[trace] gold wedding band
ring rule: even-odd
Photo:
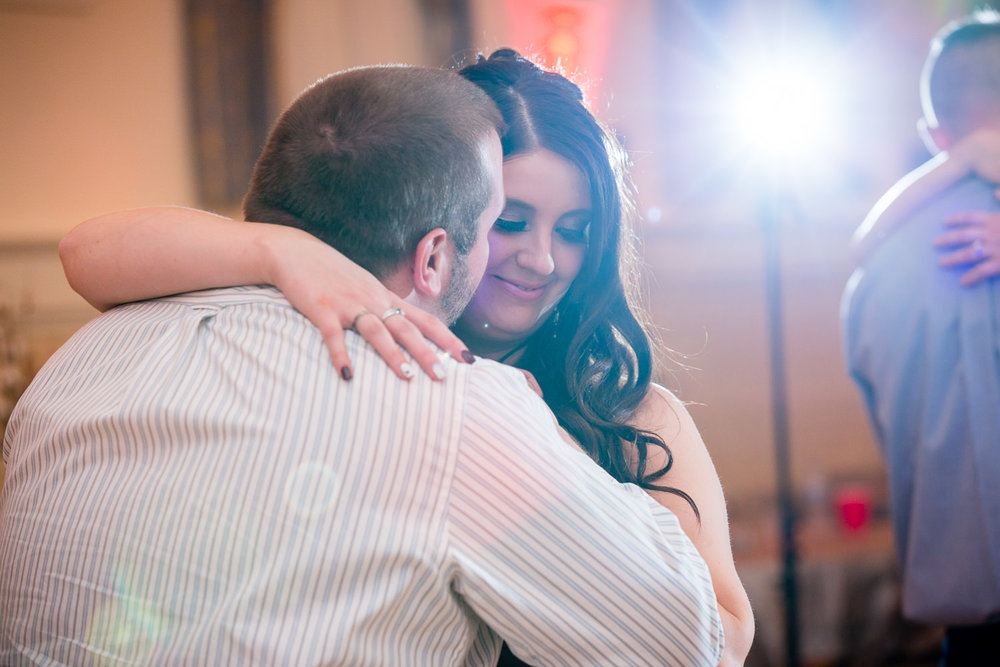
[[[373,314],[368,309],[364,309],[358,313],[353,320],[351,326],[351,330],[357,331],[356,328],[357,323],[363,316]]]
[[[404,311],[399,308],[391,308],[384,313],[381,318],[383,322],[384,322],[391,317],[397,315],[405,315]]]

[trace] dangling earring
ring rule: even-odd
[[[552,316],[552,338],[555,339],[557,338],[557,332],[559,324],[560,312],[557,305]]]

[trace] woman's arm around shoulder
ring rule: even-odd
[[[347,380],[352,374],[343,332],[353,326],[402,378],[412,374],[399,345],[411,353],[420,366],[432,377],[439,361],[436,351],[425,341],[425,336],[454,356],[468,360],[469,352],[439,319],[414,306],[410,306],[369,273],[329,245],[302,230],[282,225],[236,221],[201,210],[172,206],[163,206],[116,211],[79,223],[60,241],[59,252],[69,284],[91,304],[101,311],[122,303],[211,288],[264,283],[279,288],[292,305],[319,329],[337,369]],[[394,309],[402,309],[406,316],[381,318]],[[377,316],[359,318],[359,313],[371,313]]]
[[[859,264],[885,237],[906,220],[907,216],[930,198],[973,173],[990,182],[1000,183],[1000,132],[988,128],[975,131],[965,136],[946,151],[939,152],[932,158],[899,180],[877,202],[854,233],[852,240],[852,256],[855,264]]]
[[[670,449],[673,456],[673,464],[668,472],[654,483],[682,490],[693,499],[700,513],[700,521],[688,503],[682,498],[669,492],[650,490],[650,494],[662,505],[676,514],[682,527],[708,565],[725,631],[725,650],[721,665],[741,665],[747,656],[754,634],[754,620],[749,600],[736,571],[731,548],[727,513],[721,484],[708,451],[688,411],[679,399],[663,387],[653,384],[641,404],[632,425],[658,434]],[[651,446],[646,470],[658,470],[666,464],[666,454],[659,448]]]

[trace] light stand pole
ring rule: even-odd
[[[784,603],[785,654],[787,667],[798,667],[801,663],[799,639],[795,528],[794,496],[791,479],[787,397],[781,277],[780,229],[779,210],[782,200],[780,190],[773,181],[767,183],[760,207],[764,254],[765,292],[769,341],[772,408],[778,500],[780,514],[782,567],[781,578]]]
[[[734,78],[733,94],[726,108],[730,114],[730,140],[740,163],[752,167],[763,247],[763,266],[770,360],[771,400],[778,509],[780,513],[781,584],[784,606],[785,665],[796,667],[801,663],[797,581],[796,512],[791,474],[780,249],[782,223],[791,206],[799,201],[795,194],[808,184],[811,171],[818,167],[827,168],[845,142],[838,140],[840,121],[845,115],[839,111],[839,73],[829,56],[837,51],[833,46],[822,48],[824,40],[820,31],[811,44],[822,57],[818,59],[775,36],[771,43],[748,47],[740,62],[741,75]],[[803,34],[811,32],[803,26]]]

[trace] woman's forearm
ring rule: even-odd
[[[403,349],[429,374],[440,380],[439,352],[427,339],[455,357],[472,361],[467,348],[441,321],[388,290],[379,280],[331,246],[303,230],[285,225],[236,221],[195,209],[166,206],[127,210],[106,214],[79,224],[61,240],[59,252],[69,284],[91,304],[102,311],[119,304],[196,290],[251,284],[270,284],[281,290],[288,301],[318,328],[337,368],[346,379],[353,375],[343,332],[352,327],[360,311],[382,314],[395,309],[403,310],[404,317],[369,318],[360,333],[401,377],[411,377],[413,371]]]
[[[267,236],[299,232],[287,227],[239,222],[204,211],[179,207],[164,206],[125,210],[102,215],[79,224],[62,239],[59,246],[60,257],[69,284],[90,303],[102,311],[122,303],[194,290],[235,285],[273,282],[270,264],[263,239]]]
[[[855,264],[860,263],[891,231],[904,222],[908,215],[927,199],[971,173],[970,167],[964,160],[953,158],[946,153],[941,153],[909,173],[892,186],[877,202],[854,233],[852,240],[852,256]]]
[[[938,154],[902,178],[881,197],[855,232],[852,240],[853,258],[856,265],[891,231],[906,220],[911,213],[930,198],[964,178],[974,173],[985,180],[1000,184],[1000,132],[989,129],[981,129],[967,135],[944,152]]]
[[[725,649],[721,666],[741,665],[746,658],[755,632],[752,608],[733,561],[724,495],[714,465],[691,417],[681,402],[664,389],[654,385],[644,400],[636,419],[636,425],[657,433],[669,446],[673,455],[674,467],[655,483],[683,490],[694,499],[699,509],[700,521],[686,501],[671,493],[651,490],[650,495],[677,515],[681,526],[705,561],[711,575],[725,634]],[[650,452],[653,470],[664,462],[662,450],[654,449]]]

